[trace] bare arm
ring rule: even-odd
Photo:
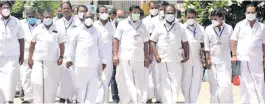
[[[156,48],[156,42],[152,41],[150,41],[150,47],[152,52],[155,57],[159,56]]]
[[[113,46],[113,54],[114,56],[118,56],[119,42],[119,40],[115,38],[114,37]]]
[[[25,43],[24,38],[20,39],[18,39],[20,46],[20,54],[19,61],[20,65],[22,65],[24,60],[24,41]]]
[[[59,45],[60,51],[60,56],[64,56],[64,52],[65,48],[64,43],[60,43]]]
[[[182,46],[184,50],[184,57],[188,59],[189,57],[189,44],[186,40],[186,42],[182,42]]]
[[[231,42],[232,52],[232,56],[236,56],[236,52],[237,44],[236,46],[237,41],[233,40]]]
[[[35,48],[36,42],[31,42],[30,44],[29,51],[29,55],[28,59],[31,60],[32,60],[32,58]]]

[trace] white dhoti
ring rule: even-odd
[[[197,103],[198,94],[199,94],[201,86],[202,79],[203,75],[203,71],[202,62],[200,60],[196,60],[190,59],[185,63],[183,64],[182,77],[182,85],[181,87],[184,97],[186,103]]]
[[[126,93],[129,94],[130,98],[128,101],[124,101],[123,103],[130,103],[128,102],[137,103],[146,103],[147,96],[146,85],[147,81],[145,76],[145,72],[144,63],[143,61],[134,61],[124,60],[120,60],[120,63],[119,68],[122,68],[123,72],[124,70],[124,75],[125,79],[126,89],[130,89],[128,90],[124,90],[129,92]]]
[[[81,67],[76,67],[75,70],[76,88],[77,94],[77,99],[79,103],[91,104],[98,103],[103,103],[100,101],[98,101],[96,100],[100,98],[96,98],[100,96],[98,96],[98,92],[100,88],[101,83],[100,78],[100,70],[99,68]]]
[[[122,68],[118,68],[120,67],[118,65],[116,68],[116,79],[118,91],[118,96],[119,94],[120,101],[119,103],[123,104],[128,103],[128,100],[129,102],[131,97],[129,96],[128,95],[129,90],[126,85],[126,82],[124,72]]]
[[[113,68],[113,63],[111,59],[110,61],[110,57],[106,67],[103,72],[102,76],[100,77],[104,77],[102,79],[104,92],[103,101],[103,103],[108,103],[109,99],[109,84],[112,76]]]
[[[38,61],[34,60],[34,62],[31,75],[33,94],[33,103],[53,103],[55,102],[57,87],[59,83],[60,73],[60,67],[58,66],[56,61]]]
[[[148,78],[148,99],[150,99],[154,97],[155,97],[157,101],[160,101],[161,100],[159,92],[160,88],[160,84],[159,84],[161,80],[159,76],[157,65],[157,63],[154,59],[149,69]]]
[[[181,88],[182,69],[181,63],[177,62],[162,62],[157,64],[158,66],[158,70],[160,74],[160,76],[162,80],[160,86],[161,84],[161,91],[160,89],[161,95],[161,99],[162,103],[176,103],[177,101],[178,96],[180,88]]]
[[[3,56],[5,57],[0,57],[0,103],[3,103],[9,101],[13,101],[15,94],[16,88],[20,78],[20,74],[18,56]]]
[[[233,97],[232,86],[231,79],[232,75],[231,62],[224,62],[222,63],[216,64],[212,63],[211,70],[208,70],[208,75],[210,87],[210,91],[211,96],[210,101],[212,103],[233,103]]]
[[[31,73],[32,69],[30,69],[28,65],[28,61],[29,60],[25,59],[23,64],[20,66],[21,74],[21,78],[22,88],[24,92],[24,99],[25,101],[29,101],[32,100],[32,92],[31,77]]]
[[[265,103],[264,98],[265,94],[264,96],[265,83],[264,80],[263,63],[259,61],[253,60],[251,61],[241,61],[241,66],[240,70],[241,74],[240,79],[240,91],[241,103],[259,104],[263,104]]]

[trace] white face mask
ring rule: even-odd
[[[213,20],[211,21],[213,26],[214,27],[215,27],[219,25],[219,22],[217,20]]]
[[[93,20],[91,18],[87,18],[87,20],[86,18],[84,22],[85,26],[92,26],[93,24]]]
[[[194,24],[196,20],[194,19],[188,19],[187,22],[188,25],[193,25]]]
[[[166,19],[169,23],[170,22],[174,21],[175,17],[175,15],[173,14],[166,14],[165,17],[165,21]]]
[[[83,12],[79,12],[78,14],[78,18],[81,19],[83,19],[84,13]]]
[[[43,24],[47,26],[51,25],[53,23],[53,19],[49,18],[44,18],[43,20]]]
[[[159,13],[160,18],[164,18],[165,16],[164,11],[162,9]]]
[[[159,10],[157,9],[151,9],[150,12],[151,15],[154,16],[158,14]]]
[[[36,24],[40,24],[42,22],[41,19],[37,19],[36,22]]]
[[[109,16],[109,14],[107,13],[100,13],[99,15],[101,16],[99,18],[103,20],[107,20]]]
[[[11,13],[9,9],[3,9],[2,11],[2,15],[6,17],[10,15],[10,13]]]
[[[246,15],[246,19],[250,21],[252,21],[256,19],[256,14],[244,14]]]

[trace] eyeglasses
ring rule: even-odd
[[[258,12],[246,12],[246,14],[256,14]]]

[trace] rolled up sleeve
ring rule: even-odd
[[[207,35],[208,31],[206,27],[205,31],[206,35],[204,37],[204,47],[205,51],[210,51],[210,41],[208,33]]]
[[[157,42],[158,41],[158,37],[159,37],[158,31],[155,31],[158,29],[155,29],[152,33],[149,39],[154,42]]]
[[[235,27],[230,39],[236,41],[238,41],[240,30],[240,24],[238,23]]]
[[[123,24],[119,23],[115,32],[114,37],[116,39],[121,40],[121,37],[123,33],[122,26],[122,25]]]

